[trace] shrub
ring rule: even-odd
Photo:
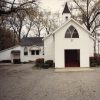
[[[90,65],[91,67],[100,66],[100,55],[97,55],[96,53],[95,57],[90,57]]]
[[[49,65],[44,63],[44,64],[41,65],[42,68],[47,69],[49,68]]]
[[[96,65],[96,58],[94,57],[90,57],[90,67],[95,67]]]
[[[23,64],[27,64],[29,62],[22,62]]]
[[[95,57],[96,63],[99,67],[100,65],[100,56],[96,56],[98,57]]]
[[[39,58],[35,60],[35,67],[40,68],[42,67],[42,64],[44,64],[44,58]]]
[[[1,63],[11,63],[11,60],[3,60],[1,61],[0,62]]]
[[[90,67],[96,67],[98,65],[96,63],[92,63],[91,62]]]
[[[49,60],[45,61],[46,62],[44,63],[49,65],[49,67],[53,65],[53,60]]]
[[[38,64],[43,64],[44,62],[44,58],[39,58],[37,59],[36,59],[35,63]]]
[[[53,60],[49,60],[45,61],[45,64],[48,64],[49,67],[54,67],[54,63]]]
[[[44,59],[42,58],[38,58],[40,59],[36,59],[35,63],[35,67],[38,68],[42,68],[47,69],[51,67],[54,67],[54,63],[53,60],[49,60],[45,61],[45,62],[44,64]]]

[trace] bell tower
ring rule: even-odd
[[[63,18],[65,21],[71,18],[71,16],[70,11],[68,7],[67,2],[66,2],[63,12],[62,11]]]

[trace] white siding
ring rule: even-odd
[[[90,66],[89,61],[89,57],[94,56],[94,42],[92,38],[90,38],[89,34],[86,30],[81,27],[76,23],[73,21],[71,21],[68,23],[60,29],[57,31],[56,32],[54,35],[55,35],[55,39],[54,40],[52,35],[46,38],[44,41],[45,60],[51,59],[55,59],[55,68],[65,68],[64,51],[66,49],[79,49],[80,51],[80,67],[88,67]],[[72,24],[75,27],[79,34],[79,38],[75,38],[71,39],[69,38],[65,38],[65,35],[66,31]]]
[[[41,50],[39,55],[31,55],[31,51],[30,50],[31,46],[29,47],[28,48],[28,55],[24,55],[24,47],[21,48],[21,62],[25,62],[34,61],[39,58],[44,58],[43,51],[43,46],[40,46]],[[31,50],[36,50],[38,48],[35,46],[31,48],[33,49]]]
[[[11,55],[11,51],[14,50],[20,50],[20,58],[21,62],[27,62],[36,60],[38,58],[44,58],[43,51],[43,46],[38,46],[40,49],[40,54],[38,55],[31,55],[30,47],[31,48],[35,50],[36,50],[37,46],[28,46],[28,55],[24,55],[24,47],[20,46],[18,46],[16,47],[11,48],[1,51],[0,54],[0,61],[5,60],[11,60],[12,61],[14,57],[15,56]],[[19,58],[19,57],[18,56],[18,58]]]
[[[44,54],[45,62],[47,60],[51,60],[55,61],[54,58],[54,47],[55,49],[54,44],[54,38],[51,34],[50,38],[49,36],[48,39],[44,40]]]
[[[11,52],[13,50],[20,50],[22,48],[19,46],[15,46],[17,47],[13,47],[2,51],[0,51],[0,61],[5,60],[11,60],[12,59]]]
[[[94,53],[93,49],[94,43],[93,45],[93,40],[90,38],[88,33],[79,26],[72,21],[70,22],[60,30],[56,33],[55,34],[55,64],[56,68],[63,68],[65,67],[64,56],[64,50],[67,49],[80,49],[80,67],[89,67],[89,58],[91,55],[92,57]],[[65,33],[67,29],[68,29],[70,25],[73,25],[75,27],[79,34],[79,38],[77,38],[75,39],[76,38],[71,39],[69,38],[65,38]]]

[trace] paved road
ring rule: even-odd
[[[4,66],[0,66],[0,100],[100,100],[100,68],[97,68],[97,69],[93,71],[79,72],[69,72],[59,73],[55,73],[53,69],[49,69],[41,70],[32,69],[33,64],[26,64],[24,65],[14,65]]]

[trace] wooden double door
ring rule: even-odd
[[[69,50],[65,50],[65,67],[80,67],[80,50],[78,49],[67,49]]]

